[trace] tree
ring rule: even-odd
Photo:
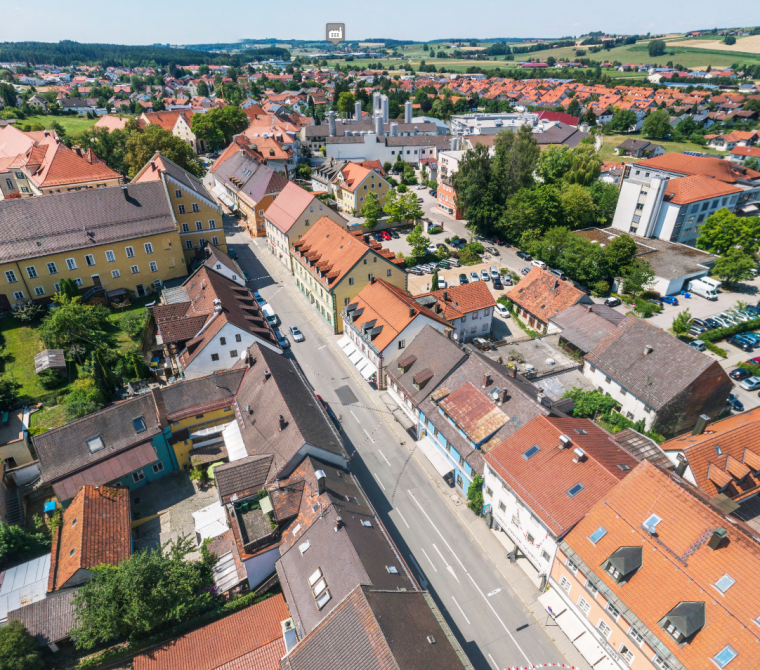
[[[196,136],[206,141],[210,149],[215,150],[223,147],[230,143],[233,136],[244,131],[249,126],[249,120],[243,109],[233,105],[228,105],[220,109],[216,108],[208,110],[205,114],[194,114],[191,120],[191,128]]]
[[[484,480],[482,476],[476,475],[470,484],[467,492],[468,506],[475,514],[480,515],[484,504],[483,490]]]
[[[594,202],[589,190],[578,184],[569,184],[561,191],[560,198],[562,206],[564,219],[568,226],[574,229],[581,229],[593,226],[596,216]]]
[[[209,97],[210,93],[208,86],[205,81],[201,80],[197,87],[197,95],[203,97]]]
[[[508,200],[498,224],[497,229],[508,241],[518,242],[522,234],[530,228],[544,233],[549,229],[561,223],[563,214],[559,191],[554,185],[543,184],[533,189],[522,188]]]
[[[748,158],[744,161],[744,165],[747,169],[756,171],[760,171],[760,161],[758,158],[753,156]]]
[[[627,132],[633,127],[635,127],[637,120],[636,114],[631,110],[621,110],[616,107],[613,114],[613,118],[606,126],[610,131]]]
[[[134,176],[153,156],[157,150],[181,167],[197,177],[202,178],[205,173],[205,168],[188,144],[168,131],[156,125],[150,124],[142,131],[131,133],[126,142],[126,152],[124,160],[129,176]]]
[[[752,255],[758,251],[760,228],[760,217],[746,217],[742,218],[725,208],[718,210],[707,218],[700,230],[696,245],[700,249],[723,256],[732,248],[737,247],[742,250],[745,255]]]
[[[673,332],[678,336],[686,334],[689,329],[692,316],[688,308],[678,313],[679,314],[673,319],[672,326]]]
[[[648,115],[644,121],[642,128],[643,135],[648,139],[664,139],[671,133],[672,129],[670,122],[670,116],[666,109],[658,109]]]
[[[64,403],[67,417],[72,421],[83,417],[96,411],[102,407],[104,398],[100,388],[98,388],[94,375],[89,375],[83,374],[71,385],[71,390],[66,396]]]
[[[724,43],[727,45],[732,45],[736,44],[736,38],[734,35],[728,34],[724,37]]]
[[[105,344],[109,310],[101,305],[93,306],[83,304],[80,297],[71,299],[58,292],[56,299],[60,304],[49,313],[41,323],[40,334],[46,346],[50,348],[59,348],[67,346],[72,343],[77,343],[87,348],[101,344]]]
[[[341,92],[337,101],[337,109],[345,118],[349,118],[354,112],[355,98],[353,94],[349,92]]]
[[[606,414],[620,405],[615,400],[596,389],[587,391],[577,387],[573,387],[572,389],[565,392],[563,397],[570,398],[574,401],[574,406],[573,416],[579,418],[593,418],[598,415]]]
[[[756,263],[754,259],[739,248],[731,248],[717,260],[713,268],[713,274],[716,276],[728,287],[732,286],[741,281],[752,279],[754,275],[751,270],[756,267]]]
[[[437,291],[439,288],[439,281],[438,270],[436,269],[433,274],[431,281],[431,285],[430,290],[433,291]]]
[[[666,44],[664,40],[653,40],[649,42],[648,48],[648,52],[650,57],[656,57],[664,55],[666,50]]]
[[[623,275],[624,279],[624,285],[623,290],[628,294],[637,297],[648,289],[654,281],[655,275],[648,261],[637,257],[624,271]]]
[[[567,114],[576,117],[580,118],[582,114],[582,108],[579,102],[576,98],[573,98],[569,104],[566,110]]]
[[[71,635],[79,649],[87,649],[120,638],[134,639],[146,636],[164,626],[186,620],[203,612],[212,604],[213,581],[208,552],[201,561],[189,561],[186,557],[195,549],[194,544],[185,535],[162,546],[160,551],[139,551],[117,566],[105,564],[92,568],[93,577],[81,587],[74,599],[77,621]]]
[[[604,227],[610,224],[614,217],[620,192],[618,187],[615,184],[602,182],[598,180],[589,187],[589,191],[596,207],[596,217],[597,223],[600,227]]]
[[[80,297],[80,292],[75,280],[68,278],[64,278],[60,280],[58,294],[67,298],[71,299]],[[63,298],[56,297],[53,299],[57,302],[63,302]]]
[[[365,218],[364,227],[369,230],[373,230],[377,226],[379,219],[382,215],[383,209],[378,196],[375,192],[370,192],[365,198],[362,208],[362,214]]]
[[[8,411],[14,407],[17,402],[19,397],[18,392],[21,388],[21,385],[13,379],[5,377],[0,377],[0,410]]]
[[[17,620],[11,620],[8,624],[0,629],[0,670],[41,670],[44,664],[40,654],[37,642],[21,622]]]
[[[638,252],[637,246],[633,239],[627,234],[623,234],[610,241],[605,249],[605,255],[608,268],[611,277],[616,277],[623,276],[624,272],[629,268]]]
[[[414,228],[412,232],[408,234],[407,241],[411,248],[411,256],[417,259],[424,257],[426,255],[430,240],[422,234],[422,226],[418,224]]]
[[[392,189],[387,192],[383,209],[389,218],[389,224],[401,223],[405,218],[404,204],[398,191],[394,189]]]
[[[529,125],[521,125],[517,132],[504,131],[497,134],[494,144],[493,175],[496,189],[502,194],[502,203],[521,188],[530,187],[534,184],[533,176],[537,166],[540,154],[540,149]]]
[[[698,126],[695,120],[690,116],[686,116],[677,123],[675,127],[675,137],[682,140],[688,138],[698,130]]]
[[[421,220],[424,216],[424,212],[417,200],[417,196],[412,190],[400,197],[402,210],[404,215],[404,219],[410,221],[415,222]]]
[[[571,149],[563,145],[561,146],[550,146],[541,152],[538,160],[537,169],[538,176],[547,184],[555,184],[561,181],[570,170],[572,165]]]
[[[581,144],[570,151],[570,169],[565,176],[565,180],[572,184],[578,184],[584,186],[590,186],[596,182],[600,174],[602,165],[602,161],[597,153],[593,144]]]
[[[41,530],[42,522],[39,523],[39,527],[35,528],[35,532],[28,532],[19,526],[10,524],[0,521],[0,568],[4,568],[9,562],[20,563],[43,554],[50,546],[51,542],[49,536]]]
[[[462,159],[458,170],[453,177],[453,186],[455,190],[457,201],[470,225],[479,230],[487,230],[501,215],[504,201],[492,186],[492,162],[488,146],[477,144],[474,148],[467,150]]]

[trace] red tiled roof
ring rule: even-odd
[[[27,152],[25,163],[33,181],[41,187],[48,187],[60,185],[66,185],[103,180],[120,180],[121,176],[110,168],[106,163],[89,154],[86,159],[50,135]]]
[[[493,434],[508,422],[509,418],[496,404],[494,400],[471,382],[467,382],[456,390],[439,401],[439,406],[467,435],[469,439],[478,444]],[[430,370],[428,378],[433,375]]]
[[[740,188],[711,177],[699,174],[672,179],[667,184],[665,196],[668,201],[680,205],[742,192]]]
[[[496,302],[486,283],[478,281],[463,285],[455,286],[428,293],[421,294],[414,297],[422,297],[431,295],[438,299],[438,303],[446,320],[450,322],[471,312],[495,307]]]
[[[563,281],[548,272],[537,267],[533,267],[530,272],[506,295],[511,301],[546,324],[556,314],[576,304],[585,298],[585,294],[567,281]]]
[[[659,169],[684,175],[703,175],[714,178],[726,183],[732,184],[740,180],[760,178],[760,172],[742,168],[729,161],[715,157],[704,157],[692,156],[680,153],[666,153],[666,154],[640,162],[634,164],[639,167]]]
[[[277,197],[267,208],[265,214],[266,218],[282,232],[287,233],[297,220],[315,199],[314,195],[292,182],[288,182]]]

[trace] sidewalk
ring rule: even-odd
[[[540,593],[535,583],[517,563],[512,564],[507,557],[508,551],[482,518],[475,516],[467,507],[464,500],[452,489],[447,486],[426,457],[415,449],[414,456],[437,487],[445,501],[454,508],[460,519],[480,545],[484,553],[502,574],[509,585],[531,611],[539,624],[543,626],[569,664],[583,670],[593,670],[557,625],[547,625],[547,611],[538,600]],[[322,318],[317,318],[313,307],[302,293],[296,289],[291,275],[281,263],[271,261],[264,242],[260,247],[254,242],[250,246],[258,252],[257,257],[281,286],[286,287],[296,296],[310,321],[317,326],[329,345],[334,349],[345,368],[378,409],[388,413],[388,408],[381,396],[386,392],[373,389],[361,376],[356,368],[348,362],[344,354],[337,345],[340,335],[335,335],[329,325]],[[396,435],[400,443],[414,450],[414,442],[397,420],[386,423]]]

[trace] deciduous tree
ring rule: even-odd
[[[175,163],[200,179],[205,173],[205,168],[187,143],[159,126],[150,124],[144,130],[131,133],[126,142],[126,153],[124,160],[129,176],[133,176],[152,158],[157,150]]]
[[[658,109],[647,116],[644,121],[642,128],[643,135],[648,139],[664,139],[673,132],[670,123],[670,116],[666,109]]]
[[[37,642],[21,622],[17,620],[11,620],[4,627],[0,628],[0,670],[41,670],[44,665]]]
[[[742,250],[744,254],[751,255],[757,252],[760,241],[760,217],[745,217],[741,218],[726,208],[722,208],[709,216],[701,227],[696,246],[701,249],[723,256],[732,248],[737,247]]]
[[[608,269],[612,278],[622,276],[631,264],[636,256],[638,250],[636,244],[632,238],[626,234],[622,234],[611,241],[605,248],[605,253]]]
[[[716,276],[728,287],[732,286],[741,281],[752,279],[753,275],[751,270],[757,266],[755,259],[738,248],[731,248],[717,260],[713,268],[713,274]]]
[[[672,320],[672,330],[677,335],[682,335],[688,332],[692,316],[688,308],[678,313],[679,314]]]
[[[373,230],[377,225],[379,220],[383,213],[383,209],[380,203],[378,195],[374,192],[369,192],[365,198],[362,208],[362,213],[365,220],[363,226],[369,230]]]

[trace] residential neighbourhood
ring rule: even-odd
[[[360,41],[357,23],[318,25],[309,41],[282,28],[297,10],[261,10],[260,38],[228,43],[210,15],[200,26],[203,44],[137,44],[154,38],[126,18],[122,40],[105,28],[103,45],[17,30],[0,48],[0,361],[0,665],[9,669],[260,670],[513,670],[542,667],[606,670],[755,669],[760,599],[753,580],[760,544],[760,25],[681,31],[658,16],[647,34],[606,34],[550,1],[569,38],[547,37],[547,17],[515,7],[516,20],[478,8],[441,7],[455,30],[410,6],[405,21],[432,41],[408,39],[382,15]],[[489,25],[510,20],[517,38],[449,39],[450,33],[497,34]],[[612,25],[623,10],[605,6],[597,18]],[[713,24],[697,2],[688,23]]]

